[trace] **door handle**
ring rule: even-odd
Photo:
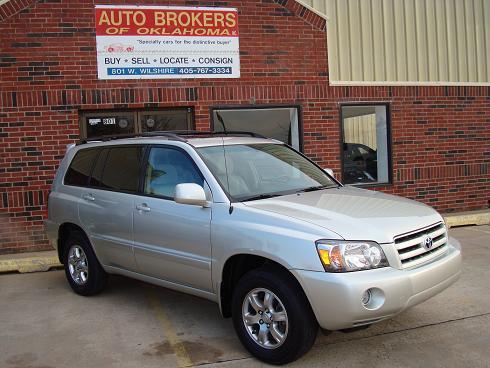
[[[84,194],[82,198],[87,201],[95,201],[95,197],[91,194]]]
[[[151,211],[151,208],[145,203],[144,203],[140,205],[135,206],[138,211],[149,212]]]

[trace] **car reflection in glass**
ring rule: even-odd
[[[348,184],[357,183],[370,183],[377,182],[377,151],[363,144],[357,143],[344,143],[343,148],[344,183]]]

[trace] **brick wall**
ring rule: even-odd
[[[489,176],[490,148],[490,88],[483,87],[329,87],[328,81],[327,55],[324,20],[292,0],[208,1],[138,1],[138,4],[228,6],[239,8],[241,75],[240,80],[185,80],[97,81],[93,2],[78,0],[46,0],[42,1],[12,0],[0,9],[0,253],[45,249],[48,245],[42,232],[42,220],[45,215],[46,196],[57,166],[64,153],[66,145],[75,141],[79,135],[78,114],[79,109],[148,108],[179,106],[194,106],[197,129],[210,129],[209,110],[214,106],[246,104],[297,104],[301,106],[304,152],[323,166],[332,167],[338,175],[340,168],[340,136],[339,103],[359,101],[389,102],[391,111],[392,133],[393,185],[375,188],[423,201],[443,211],[486,208],[490,197]],[[130,1],[106,1],[96,3],[134,4]]]

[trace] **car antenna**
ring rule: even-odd
[[[223,146],[224,164],[225,162],[226,178],[227,182],[228,192],[229,194],[229,183],[227,163],[226,156],[224,141],[224,138],[222,138]],[[232,214],[234,209],[230,198],[229,208],[229,212],[230,216]]]
[[[220,113],[216,111],[216,115],[218,120],[222,126],[223,128],[224,133],[228,133],[227,132],[226,126],[222,117]],[[226,173],[227,171],[227,176],[228,192],[229,190],[228,172],[227,167],[226,156],[224,144],[224,139],[223,142],[223,150],[225,163]],[[230,201],[229,212],[230,216],[233,212],[233,206],[231,200]]]

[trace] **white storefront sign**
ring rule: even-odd
[[[151,79],[190,78],[240,78],[238,18],[237,8],[142,6],[116,6],[96,5],[96,35],[98,74],[98,79]]]

